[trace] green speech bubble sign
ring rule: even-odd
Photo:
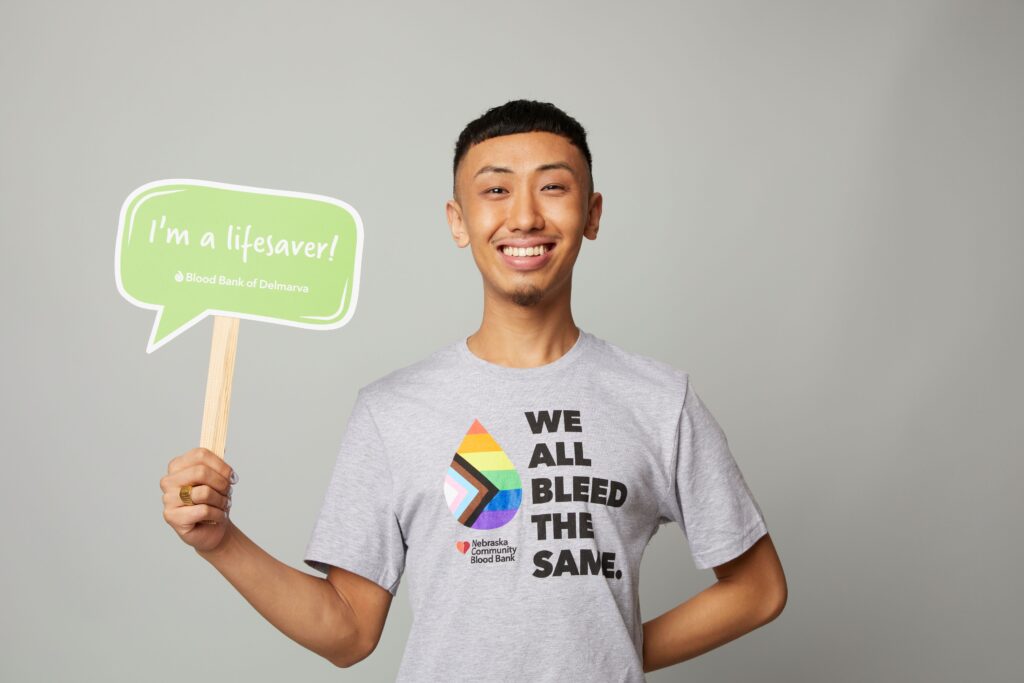
[[[115,249],[115,278],[121,295],[136,306],[158,311],[146,350],[149,354],[209,315],[224,315],[310,329],[335,329],[346,324],[356,309],[363,238],[362,220],[354,208],[344,202],[327,196],[186,179],[148,182],[131,193],[122,205]]]

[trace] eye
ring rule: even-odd
[[[493,187],[485,190],[483,194],[497,194],[505,192],[504,188],[498,187]]]
[[[560,190],[564,190],[567,189],[563,186],[558,184],[546,184],[542,189],[552,188]]]

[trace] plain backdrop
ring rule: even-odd
[[[454,140],[464,125],[490,107],[521,97],[554,102],[586,126],[605,208],[599,239],[583,243],[573,282],[574,318],[584,330],[687,370],[721,424],[766,518],[789,580],[789,605],[776,621],[699,658],[649,675],[650,682],[1008,681],[1020,673],[1022,420],[1024,251],[1024,4],[1017,2],[518,2],[510,3],[222,2],[0,3],[0,213],[3,296],[3,544],[0,679],[7,681],[391,681],[412,619],[404,588],[398,592],[378,651],[354,668],[339,670],[277,631],[163,522],[159,480],[171,458],[197,445],[212,321],[204,321],[150,356],[144,352],[154,313],[130,306],[114,287],[113,254],[119,207],[134,187],[160,178],[194,178],[335,196],[358,208],[366,225],[363,274],[355,317],[342,329],[320,332],[242,321],[227,454],[239,473],[232,514],[235,523],[276,558],[312,573],[301,561],[357,388],[476,329],[482,313],[481,281],[469,251],[454,247],[444,215]],[[645,620],[712,584],[713,572],[696,570],[678,526],[657,533],[645,556],[641,581]]]

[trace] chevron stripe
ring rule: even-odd
[[[456,452],[451,467],[467,481],[476,490],[470,503],[459,517],[459,521],[467,526],[472,526],[476,519],[497,492],[497,488],[460,455]]]
[[[469,494],[471,487],[467,481],[453,469],[449,467],[445,482],[445,495],[450,510],[456,517],[460,516],[470,502],[471,498]]]

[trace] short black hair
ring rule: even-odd
[[[593,187],[592,157],[587,142],[585,129],[578,121],[553,104],[534,100],[518,99],[489,109],[481,116],[467,124],[456,141],[452,169],[454,190],[454,180],[459,164],[471,146],[494,137],[538,131],[556,134],[566,138],[581,151],[587,162],[591,191]]]

